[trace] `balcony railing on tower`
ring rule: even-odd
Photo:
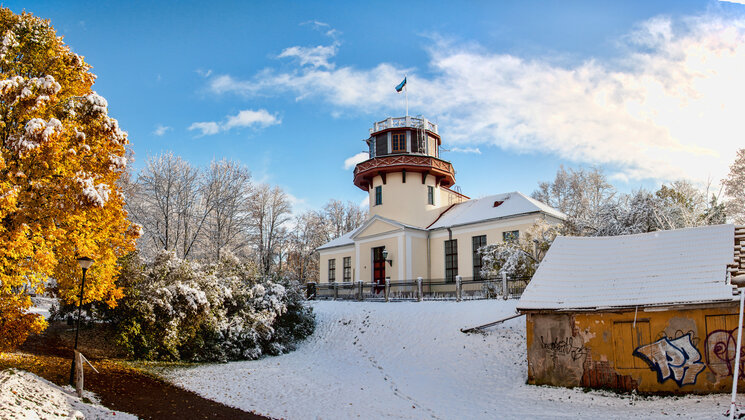
[[[386,129],[395,128],[402,128],[406,127],[420,129],[424,128],[429,131],[439,135],[437,125],[429,121],[425,118],[419,117],[405,116],[407,117],[398,117],[396,118],[390,117],[384,120],[374,123],[374,127],[370,130],[370,134],[372,134]]]

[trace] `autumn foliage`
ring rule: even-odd
[[[90,256],[97,261],[87,274],[84,302],[103,301],[113,306],[122,293],[113,282],[118,273],[117,259],[134,249],[139,228],[129,222],[123,209],[124,199],[116,182],[126,167],[125,148],[128,136],[120,129],[116,120],[108,116],[107,101],[92,90],[95,78],[84,59],[70,50],[56,34],[49,22],[26,13],[18,16],[6,8],[0,11],[0,352],[22,342],[28,334],[42,330],[45,325],[43,318],[27,313],[31,304],[29,293],[40,292],[49,281],[56,282],[60,299],[70,303],[77,301],[81,272],[76,262],[78,256]]]

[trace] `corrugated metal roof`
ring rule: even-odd
[[[610,237],[560,237],[554,242],[518,303],[518,310],[551,309],[590,309],[602,307],[624,307],[713,302],[733,299],[733,287],[726,282],[727,264],[733,261],[734,225],[717,225],[703,227]]]

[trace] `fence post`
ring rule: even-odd
[[[362,280],[358,280],[357,282],[358,286],[358,293],[357,300],[359,301],[363,301],[363,295],[364,297],[363,290],[363,286],[364,282]]]
[[[506,272],[502,272],[502,285],[503,299],[507,301],[509,294],[509,292],[507,288],[507,276]]]
[[[420,302],[421,302],[423,298],[422,283],[422,277],[417,277],[417,301]]]
[[[334,286],[334,295],[333,299],[336,300],[338,299],[338,293],[339,285],[338,283],[334,283],[333,288]]]
[[[456,283],[456,301],[459,302],[462,300],[462,277],[458,275],[455,279]]]
[[[83,369],[83,360],[82,355],[79,351],[75,350],[74,352],[75,364],[75,386],[76,392],[79,398],[83,397],[84,380]]]
[[[386,302],[389,302],[390,288],[390,277],[386,277],[385,280],[385,287],[384,291],[385,299]]]
[[[316,283],[314,282],[308,282],[306,286],[306,299],[310,300],[314,300],[315,299],[316,289]]]

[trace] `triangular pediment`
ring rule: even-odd
[[[354,233],[351,238],[355,240],[359,238],[367,237],[371,236],[400,231],[407,227],[406,225],[396,221],[375,215],[364,223],[362,227],[358,231]]]

